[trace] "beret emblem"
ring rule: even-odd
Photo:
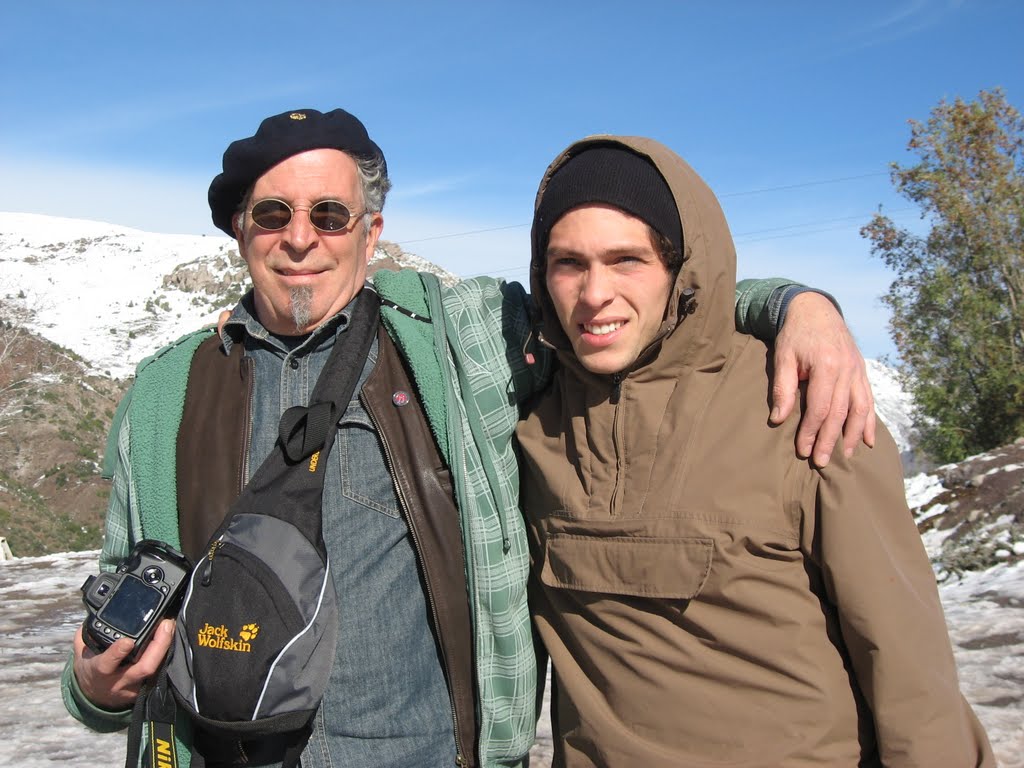
[[[289,115],[290,119],[295,120],[306,120],[306,114],[298,112],[294,112]]]

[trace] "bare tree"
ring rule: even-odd
[[[12,421],[19,418],[35,391],[32,381],[41,375],[41,362],[38,345],[32,343],[29,327],[35,314],[30,302],[21,303],[10,298],[0,298],[0,435],[6,433]]]

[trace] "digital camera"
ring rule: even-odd
[[[83,624],[83,637],[87,647],[100,654],[121,637],[130,637],[136,644],[127,661],[134,661],[145,647],[160,619],[175,614],[187,585],[192,565],[185,556],[163,542],[147,539],[137,543],[128,556],[118,566],[115,572],[89,576],[81,588],[87,616]]]

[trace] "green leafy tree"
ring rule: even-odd
[[[1024,160],[1024,121],[1000,89],[982,91],[976,101],[940,102],[926,122],[911,121],[910,149],[919,159],[913,166],[891,165],[891,179],[899,194],[918,205],[931,230],[923,237],[900,228],[880,212],[860,231],[871,243],[872,254],[883,259],[897,276],[882,300],[891,310],[890,331],[901,360],[900,367],[917,402],[916,420],[925,452],[939,461],[952,461],[1009,442],[1024,433]]]

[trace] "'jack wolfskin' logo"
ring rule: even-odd
[[[232,638],[225,625],[216,626],[206,623],[202,629],[197,633],[197,642],[200,647],[237,652],[251,653],[251,646],[249,641],[255,638],[259,631],[258,624],[245,624],[239,634],[239,639]]]

